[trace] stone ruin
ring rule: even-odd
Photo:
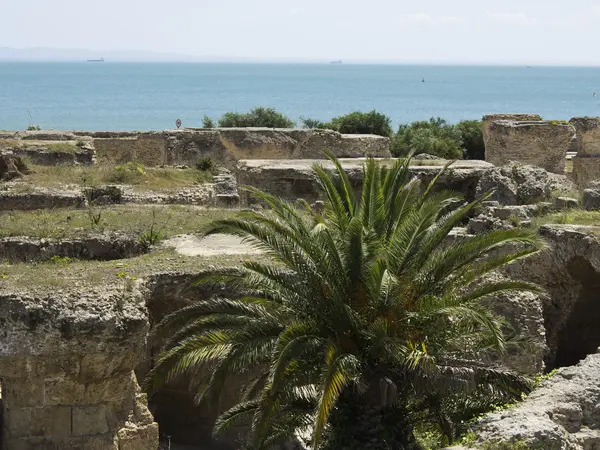
[[[577,135],[579,146],[577,154],[573,159],[573,173],[575,181],[580,187],[588,187],[593,181],[600,180],[600,118],[584,117],[582,118],[573,118],[570,122],[575,128]]]
[[[149,277],[138,280],[129,292],[104,286],[93,292],[38,294],[33,288],[4,289],[0,280],[0,385],[4,416],[2,441],[6,450],[52,449],[129,450],[155,450],[158,445],[158,420],[162,434],[170,435],[180,443],[211,442],[210,429],[216,413],[195,405],[184,380],[170,385],[147,402],[138,385],[150,367],[154,349],[146,343],[147,329],[171,311],[195,299],[213,294],[193,285],[199,271],[164,272],[157,266]],[[361,158],[367,155],[389,158],[389,140],[371,136],[344,136],[334,132],[301,130],[185,130],[151,133],[107,132],[24,132],[15,137],[24,142],[45,137],[54,141],[83,139],[82,155],[50,161],[50,152],[26,146],[23,155],[33,159],[41,151],[37,164],[96,164],[105,160],[118,164],[139,159],[147,166],[192,165],[202,156],[209,156],[228,168],[215,175],[208,194],[141,195],[119,185],[76,191],[14,193],[0,190],[0,211],[46,209],[57,207],[82,208],[89,200],[110,203],[178,203],[224,207],[257,206],[251,196],[237,190],[238,184],[252,185],[294,201],[299,198],[312,202],[320,199],[317,185],[309,170],[313,163],[325,163],[319,151],[324,145],[341,158],[357,190],[362,183]],[[529,224],[533,216],[578,205],[578,200],[560,197],[549,204],[555,191],[572,189],[564,173],[564,157],[575,129],[578,133],[580,150],[575,168],[600,155],[595,149],[595,119],[572,119],[571,124],[546,122],[536,115],[514,116],[496,115],[483,118],[487,155],[498,163],[465,161],[457,163],[440,179],[441,187],[460,191],[468,201],[497,186],[495,197],[465,226],[452,235],[458,242],[484,229]],[[540,232],[550,240],[550,249],[533,260],[515,264],[505,274],[544,285],[548,296],[524,295],[498,298],[494,306],[534,343],[535,350],[509,356],[503,363],[522,373],[536,374],[543,370],[575,364],[600,345],[600,337],[594,325],[600,320],[595,302],[600,270],[600,244],[592,228],[543,227]],[[133,257],[148,250],[126,237],[106,234],[89,241],[83,238],[55,239],[13,238],[0,239],[0,259],[13,263],[49,260],[52,256],[102,260]],[[440,162],[422,162],[409,169],[427,185],[441,167]],[[242,379],[228,393],[227,404],[246,380]],[[514,160],[536,164],[544,169],[509,162]],[[225,448],[237,448],[234,441],[221,441]],[[596,178],[592,170],[585,183]]]
[[[66,450],[86,449],[95,450],[145,450],[156,449],[158,445],[158,427],[148,409],[146,395],[142,394],[133,371],[144,351],[148,324],[147,314],[140,294],[135,292],[130,295],[116,292],[92,295],[75,299],[51,295],[41,296],[17,292],[8,293],[3,290],[0,294],[0,319],[2,338],[0,345],[0,364],[1,398],[3,406],[3,449],[12,450],[57,449]]]
[[[575,133],[574,127],[567,122],[534,120],[522,121],[501,119],[493,121],[484,125],[486,132],[484,139],[485,143],[485,160],[497,166],[501,166],[513,161],[536,166],[543,168],[550,172],[562,174],[565,170],[565,164],[567,153],[571,146],[571,142]]]

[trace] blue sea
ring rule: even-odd
[[[547,119],[568,119],[574,116],[600,115],[600,68],[550,67],[507,67],[310,64],[245,64],[83,63],[0,63],[0,129],[23,130],[31,123],[50,129],[77,130],[159,130],[173,128],[176,120],[181,119],[184,126],[200,126],[204,114],[216,119],[227,111],[245,111],[257,106],[274,107],[296,120],[303,116],[323,120],[356,110],[366,111],[375,109],[390,116],[395,125],[438,115],[454,123],[463,119],[476,119],[487,113],[519,112],[540,114]]]

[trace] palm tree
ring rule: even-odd
[[[539,251],[545,244],[533,232],[522,229],[492,231],[449,245],[447,237],[484,199],[467,204],[450,192],[434,192],[437,176],[425,190],[409,171],[410,156],[387,167],[372,159],[365,162],[362,191],[357,194],[337,159],[328,155],[335,168],[331,172],[318,165],[312,168],[326,198],[323,214],[313,211],[305,201],[300,206],[248,187],[250,193],[269,207],[265,212],[243,211],[234,218],[218,220],[203,230],[204,236],[217,233],[240,236],[263,252],[267,262],[248,261],[238,270],[217,270],[200,281],[205,283],[224,282],[236,289],[237,297],[201,299],[166,317],[156,328],[156,337],[164,339],[164,348],[145,386],[151,392],[182,374],[192,375],[197,402],[217,400],[230,374],[254,371],[258,374],[237,405],[220,416],[215,427],[216,433],[245,420],[251,424],[249,443],[251,449],[264,449],[295,436],[305,436],[312,449],[418,449],[413,434],[415,412],[427,408],[448,435],[441,405],[446,395],[461,393],[502,392],[517,393],[527,385],[518,375],[490,368],[483,363],[492,355],[502,354],[507,345],[505,322],[486,305],[496,294],[521,290],[538,291],[538,286],[519,281],[503,280],[488,276],[513,261]],[[210,368],[206,377],[196,377],[202,368]]]

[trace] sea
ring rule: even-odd
[[[376,110],[390,116],[394,125],[439,116],[452,123],[465,119],[479,119],[485,113],[536,113],[553,120],[567,120],[574,116],[600,116],[600,67],[516,67],[314,64],[112,63],[108,61],[103,63],[0,63],[0,130],[21,130],[30,125],[38,125],[45,129],[76,130],[161,130],[173,128],[178,118],[185,127],[200,127],[204,114],[216,120],[227,111],[243,112],[258,106],[273,107],[299,122],[302,117],[324,120],[350,112]]]

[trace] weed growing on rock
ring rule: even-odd
[[[152,218],[150,228],[149,230],[141,234],[140,238],[140,242],[144,245],[148,247],[156,245],[162,241],[167,236],[163,231],[156,228],[156,216],[157,210],[152,208]]]
[[[38,125],[32,125],[34,124],[30,125],[25,129],[28,131],[40,131],[41,129],[42,128]]]
[[[67,266],[73,261],[70,257],[55,255],[50,258],[49,262],[53,264],[55,264],[63,266]]]
[[[198,170],[203,171],[213,171],[216,167],[216,166],[213,160],[210,156],[202,156],[197,160],[195,165]]]

